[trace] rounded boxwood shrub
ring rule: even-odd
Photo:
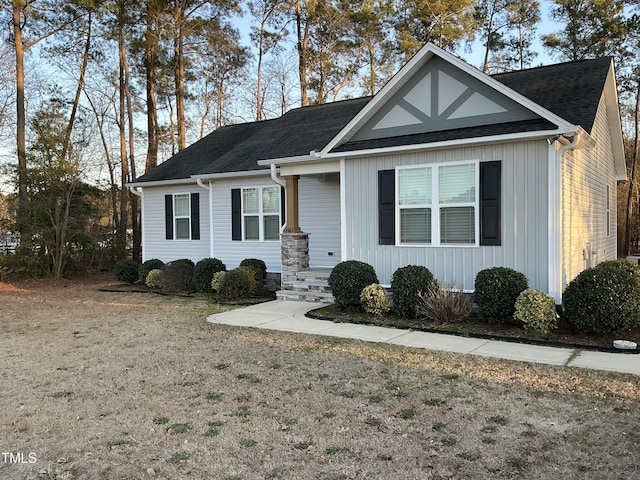
[[[563,296],[564,317],[575,331],[582,332],[605,333],[623,331],[638,325],[640,316],[640,286],[632,274],[618,266],[610,265],[590,268],[583,271],[567,285]]]
[[[544,335],[549,334],[551,330],[557,327],[557,319],[555,299],[542,291],[533,289],[526,289],[516,298],[515,307],[514,319],[523,324],[524,328]]]
[[[528,288],[528,281],[525,275],[515,270],[505,267],[494,267],[480,271],[477,275],[475,281],[475,289],[474,298],[485,320],[490,323],[506,323],[512,320],[515,310],[515,303],[520,293]]]
[[[214,274],[211,283],[211,287],[212,291],[217,292],[219,292],[221,287],[222,281],[227,272],[225,271],[219,271],[215,273]]]
[[[266,278],[267,276],[267,268],[265,262],[262,260],[254,258],[248,258],[241,261],[239,267],[247,268],[251,269],[254,273],[256,284],[253,294],[259,295],[263,292]]]
[[[255,273],[252,269],[245,267],[239,267],[229,271],[222,278],[218,292],[221,298],[226,301],[237,300],[249,297],[255,290]]]
[[[618,268],[626,271],[631,274],[640,286],[640,265],[636,264],[625,259],[617,259],[613,260],[604,261],[595,266],[595,268]]]
[[[154,289],[158,289],[162,288],[163,284],[163,273],[161,269],[154,269],[149,272],[146,276],[145,284],[150,288]]]
[[[180,292],[192,292],[196,289],[193,282],[195,265],[190,259],[179,259],[168,263],[164,266],[163,273],[163,291],[175,293]]]
[[[139,277],[139,268],[138,263],[130,259],[122,259],[117,261],[114,267],[114,273],[116,278],[121,281],[131,284],[137,281]]]
[[[211,292],[212,290],[211,282],[215,273],[226,270],[225,264],[217,258],[206,258],[196,262],[194,270],[194,284],[197,292]]]
[[[165,265],[163,261],[159,259],[155,258],[154,259],[150,259],[142,263],[139,269],[139,281],[146,284],[146,279],[148,274],[151,270],[158,269],[162,269]]]
[[[408,318],[414,318],[416,315],[416,309],[419,298],[419,293],[428,291],[435,281],[434,277],[428,268],[424,266],[414,265],[409,265],[397,269],[392,276],[391,285],[391,289],[393,300],[393,309],[399,315]]]
[[[382,315],[390,310],[388,294],[384,288],[378,284],[370,284],[362,290],[360,298],[363,310],[368,313],[376,315]]]
[[[354,260],[349,260],[337,264],[333,269],[329,277],[328,282],[333,294],[336,304],[341,307],[360,307],[360,296],[363,289],[367,286],[375,283],[379,283],[377,276],[373,267],[366,263]]]

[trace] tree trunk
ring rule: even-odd
[[[297,39],[297,45],[299,65],[299,78],[301,97],[301,106],[305,106],[309,104],[308,97],[307,74],[308,66],[308,49],[309,29],[308,20],[304,27],[304,32],[302,29],[302,9],[301,0],[296,0],[296,17]]]
[[[155,13],[151,5],[152,0],[148,0],[146,5],[147,15],[145,54],[146,80],[147,131],[148,135],[147,152],[145,166],[145,173],[157,166],[158,158],[158,127],[156,93],[156,78],[157,58],[158,36],[156,21],[154,17]]]
[[[184,36],[183,27],[185,19],[184,17],[186,9],[186,2],[182,0],[178,9],[175,20],[176,24],[176,31],[174,39],[174,51],[175,63],[174,68],[175,92],[177,116],[178,150],[183,150],[186,146],[186,125],[185,102],[185,76],[184,53]]]
[[[116,233],[116,245],[123,253],[126,249],[127,243],[127,214],[128,200],[129,196],[126,185],[129,180],[129,169],[126,145],[125,115],[126,107],[126,78],[125,71],[126,53],[124,23],[125,14],[123,5],[121,3],[118,21],[119,73],[119,109],[118,116],[120,148],[121,179],[120,188],[120,227]]]
[[[632,207],[635,189],[635,175],[638,157],[638,153],[640,140],[639,135],[640,95],[640,81],[636,86],[636,102],[634,116],[634,125],[635,135],[630,172],[629,185],[626,208],[625,234],[624,251],[625,256],[630,254],[632,222],[631,221],[633,208]]]
[[[70,149],[71,137],[77,113],[82,92],[84,88],[84,80],[89,60],[90,54],[92,35],[92,15],[89,11],[88,16],[87,36],[86,39],[85,49],[83,53],[82,63],[78,83],[70,117],[65,134],[65,138],[62,148],[61,159],[65,159]]]
[[[24,25],[22,21],[22,13],[27,6],[26,2],[18,0],[14,0],[12,14],[13,31],[16,63],[16,135],[18,166],[18,222],[20,233],[24,236],[27,232],[26,219],[28,204],[26,167],[27,169],[26,138],[26,118],[25,95],[25,81],[24,60],[25,52],[22,33]]]

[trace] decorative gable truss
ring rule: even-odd
[[[392,98],[379,108],[349,140],[354,141],[455,129],[481,125],[492,125],[541,118],[505,95],[491,88],[484,83],[439,58],[434,58],[428,62],[395,93]]]

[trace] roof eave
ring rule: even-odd
[[[358,150],[341,152],[330,152],[321,154],[322,159],[355,157],[356,156],[368,156],[386,154],[405,153],[454,147],[464,146],[479,145],[489,143],[504,143],[525,140],[548,139],[551,141],[560,135],[571,136],[580,131],[590,139],[591,137],[578,126],[571,126],[570,128],[535,131],[513,134],[498,135],[451,140],[436,142],[405,145],[390,147]]]

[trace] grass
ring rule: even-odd
[[[205,323],[203,299],[100,292],[85,279],[78,283],[30,282],[20,285],[24,292],[1,293],[0,332],[10,348],[0,352],[0,369],[4,371],[0,431],[7,451],[37,453],[36,465],[0,465],[2,479],[105,478],[297,478],[338,479],[463,478],[473,480],[504,478],[634,478],[637,467],[637,447],[640,443],[639,382],[637,377],[579,369],[543,366],[349,340],[334,341],[322,337],[219,326]],[[81,337],[68,341],[74,331],[83,332]]]

